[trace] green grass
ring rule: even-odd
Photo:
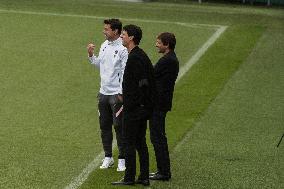
[[[121,3],[109,1],[65,0],[44,0],[40,1],[24,0],[12,1],[0,1],[0,9],[8,9],[26,11],[99,16],[161,20],[177,22],[229,25],[228,29],[179,83],[176,87],[173,111],[167,117],[167,130],[173,165],[173,180],[168,183],[151,182],[153,188],[254,188],[281,188],[280,180],[283,176],[283,164],[280,160],[283,156],[283,144],[279,149],[271,148],[281,135],[281,128],[283,109],[281,98],[283,82],[281,75],[283,56],[283,36],[283,10],[273,9],[204,5],[173,5],[154,3],[141,4]],[[0,30],[0,77],[1,81],[0,120],[0,188],[62,188],[70,183],[72,178],[78,176],[85,167],[102,150],[100,140],[97,116],[96,95],[99,88],[99,75],[87,63],[85,46],[88,42],[93,41],[99,45],[103,41],[102,30],[102,20],[88,18],[47,16],[6,13],[0,12]],[[177,34],[177,52],[182,65],[187,61],[215,30],[206,27],[198,28],[185,27],[173,24],[146,23],[137,21],[133,22],[123,19],[124,24],[133,23],[143,26],[144,36],[141,46],[149,53],[153,63],[159,58],[154,47],[156,34],[168,30]],[[116,173],[114,169],[104,171],[95,170],[81,188],[110,188],[110,182],[121,178],[123,174]],[[153,151],[149,142],[151,161],[151,170],[155,170]],[[183,142],[178,148],[174,148],[189,132],[193,136]]]
[[[6,27],[1,29],[1,67],[0,75],[1,81],[1,132],[3,144],[1,158],[3,169],[1,167],[1,183],[4,188],[27,188],[31,186],[37,188],[62,188],[70,182],[73,176],[77,176],[92,159],[102,150],[100,142],[97,114],[96,95],[99,88],[99,78],[98,71],[94,71],[87,61],[86,46],[88,42],[94,40],[97,45],[103,42],[102,27],[102,20],[85,18],[79,18],[33,15],[10,13],[1,13],[0,21]],[[144,39],[141,46],[146,49],[153,61],[159,59],[154,46],[156,35],[161,31],[168,30],[177,33],[177,39],[184,40],[183,36],[188,36],[188,41],[179,44],[177,48],[183,63],[205,42],[214,31],[213,29],[188,28],[183,26],[163,24],[139,23],[144,30]],[[90,29],[90,22],[94,25]]]

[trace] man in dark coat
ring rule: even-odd
[[[124,45],[127,49],[129,53],[124,73],[123,80],[123,132],[126,143],[126,151],[125,155],[126,167],[124,178],[120,181],[111,183],[114,185],[126,185],[141,184],[145,186],[150,185],[149,178],[149,159],[148,148],[146,142],[146,138],[147,120],[151,118],[154,98],[154,76],[152,63],[146,53],[140,48],[138,46],[142,37],[142,31],[139,26],[131,25],[125,25],[121,37]],[[136,149],[138,153],[140,165],[140,174],[135,182],[136,168]]]
[[[157,96],[151,120],[150,121],[150,136],[152,144],[153,144],[156,158],[157,168],[157,172],[150,174],[150,180],[159,180],[168,181],[171,177],[170,165],[170,161],[167,140],[165,129],[165,120],[167,112],[171,110],[172,105],[173,93],[176,79],[178,75],[179,69],[179,62],[174,51],[176,43],[175,35],[171,33],[166,32],[160,34],[157,38],[156,45],[158,52],[164,54],[162,56],[154,67],[154,75],[155,79]]]

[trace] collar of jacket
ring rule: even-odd
[[[122,40],[119,36],[119,38],[113,41],[108,41],[108,43],[106,44],[111,45],[117,45],[122,43]]]
[[[139,49],[140,49],[138,45],[134,47],[129,53],[129,54],[138,50]]]
[[[173,56],[171,55],[175,56],[175,51],[173,50],[171,50],[166,54],[163,56]]]

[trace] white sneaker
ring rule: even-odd
[[[125,159],[118,159],[118,165],[117,170],[118,172],[125,171],[126,167],[125,166]]]
[[[102,166],[101,164],[100,169],[106,169],[112,167],[114,164],[114,159],[111,157],[105,157],[102,162]]]

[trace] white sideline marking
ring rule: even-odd
[[[67,14],[58,13],[44,12],[25,11],[14,10],[10,10],[0,9],[0,13],[11,13],[18,14],[37,15],[53,16],[64,17],[71,17],[80,18],[95,19],[99,19],[103,20],[107,17],[94,16],[88,15]],[[118,18],[122,20],[133,21],[151,23],[171,24],[182,25],[188,27],[198,28],[203,27],[207,28],[210,27],[214,28],[218,28],[221,26],[219,25],[201,24],[189,23],[191,24],[179,22],[166,21],[156,20],[137,19],[133,18],[120,18],[122,17]]]
[[[185,23],[179,22],[164,21],[156,20],[133,19],[125,18],[120,18],[121,20],[134,21],[140,22],[155,23],[172,24],[181,25],[187,27],[199,28],[201,27],[206,28],[211,27],[218,30],[209,38],[187,62],[180,70],[176,83],[183,77],[186,73],[200,58],[208,49],[211,45],[215,43],[215,42],[227,28],[227,26],[218,25],[204,24]],[[63,189],[77,189],[83,184],[90,174],[92,172],[98,167],[104,157],[104,152],[102,152],[97,156],[96,156],[94,160],[88,164],[86,168],[82,171],[80,175],[73,179],[69,185]],[[40,12],[22,11],[12,10],[8,10],[0,9],[0,13],[11,13],[18,14],[41,15],[51,16],[72,17],[82,18],[97,19],[105,19],[105,17],[93,16],[86,15],[64,14],[56,13]],[[176,150],[184,143],[185,139],[177,144],[174,150]],[[116,144],[117,143],[113,142],[112,149],[116,148]]]
[[[86,168],[84,168],[84,170],[78,176],[74,178],[68,186],[64,187],[64,189],[76,189],[80,187],[87,179],[92,172],[99,166],[102,161],[104,157],[104,153],[103,151],[98,155],[97,155],[93,161],[88,164]],[[116,141],[116,138],[114,136],[112,146],[112,150],[114,150],[115,149],[117,145],[115,141]]]
[[[184,75],[192,66],[192,65],[196,63],[200,58],[207,50],[220,36],[225,30],[226,30],[227,26],[221,26],[202,46],[188,61],[184,66],[180,69],[178,77],[176,81],[176,84]]]
[[[104,152],[102,152],[97,156],[96,156],[94,160],[88,164],[88,166],[82,171],[80,175],[73,179],[71,183],[67,186],[66,185],[65,189],[76,189],[80,187],[88,177],[90,174],[90,173],[94,171],[96,167],[98,167],[104,157]]]

